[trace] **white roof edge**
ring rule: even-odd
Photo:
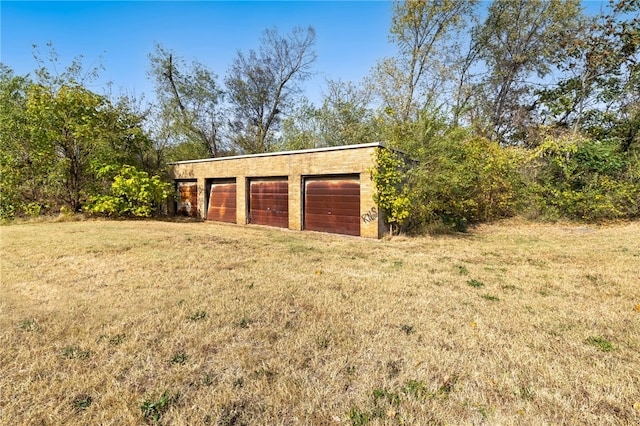
[[[215,157],[202,159],[179,161],[167,163],[170,165],[184,164],[217,161],[221,161],[235,159],[264,157],[286,155],[290,155],[321,152],[328,151],[334,151],[350,149],[354,149],[374,147],[387,147],[381,142],[374,142],[372,143],[368,143],[348,145],[297,150],[289,151],[274,152],[255,154],[251,154],[223,157]]]

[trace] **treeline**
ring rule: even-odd
[[[389,39],[397,47],[395,56],[380,59],[363,82],[328,81],[319,106],[302,97],[302,86],[313,72],[315,33],[312,28],[297,28],[284,36],[274,29],[265,30],[257,51],[239,52],[221,83],[214,72],[198,61],[189,64],[176,53],[160,45],[149,56],[149,76],[156,85],[156,103],[144,107],[131,97],[98,95],[86,88],[97,70],[85,71],[77,60],[61,74],[52,75],[43,60],[33,76],[17,76],[5,65],[0,75],[1,198],[0,215],[5,218],[71,209],[106,214],[135,214],[140,205],[154,206],[168,191],[154,175],[164,176],[167,161],[381,141],[405,154],[399,157],[381,154],[379,170],[374,175],[380,190],[379,205],[387,210],[396,229],[421,229],[431,223],[459,229],[470,223],[521,214],[544,219],[603,220],[640,216],[640,0],[613,0],[597,15],[587,15],[578,0],[469,1],[446,0],[435,2],[418,0],[394,3]],[[134,201],[135,187],[122,196],[122,182],[136,182],[140,188],[152,188],[144,198]],[[120,193],[113,185],[119,175]]]

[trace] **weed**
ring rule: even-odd
[[[394,260],[393,263],[393,267],[398,268],[402,267],[404,264],[405,263],[401,260]]]
[[[348,365],[345,369],[346,374],[350,376],[355,374],[357,370],[356,366]]]
[[[510,290],[514,291],[518,289],[515,285],[502,285],[501,288],[506,290]]]
[[[486,300],[495,302],[501,300],[498,297],[487,294],[483,295],[481,297]]]
[[[615,349],[612,343],[612,342],[609,341],[603,338],[598,336],[596,337],[593,336],[586,339],[586,343],[591,345],[597,347],[604,352],[607,352],[612,351]]]
[[[72,359],[87,359],[90,355],[90,350],[83,350],[77,346],[70,346],[63,349],[60,354],[63,358]]]
[[[410,380],[402,389],[402,391],[406,396],[410,396],[416,399],[421,399],[428,395],[425,384],[423,382],[414,380]]]
[[[244,378],[242,377],[236,377],[238,378],[234,379],[233,384],[234,387],[241,388],[244,386]]]
[[[384,389],[375,389],[372,393],[374,399],[374,403],[377,407],[379,400],[386,400],[390,404],[397,407],[401,404],[401,398],[400,394],[388,391]]]
[[[28,319],[21,321],[19,324],[19,328],[24,331],[28,331],[31,332],[35,331],[39,331],[39,327],[35,320],[36,319]]]
[[[207,313],[205,311],[199,310],[189,316],[188,319],[192,321],[197,321],[205,319],[207,317]]]
[[[363,426],[369,424],[371,417],[368,413],[364,412],[357,406],[352,406],[348,414],[349,419],[353,426]]]
[[[80,394],[73,399],[72,404],[74,410],[79,411],[86,410],[92,403],[92,398],[90,395],[86,394]]]
[[[274,371],[270,369],[265,367],[261,367],[253,372],[252,376],[255,378],[265,377],[268,381],[272,381],[275,376],[275,372]]]
[[[519,391],[519,395],[522,399],[527,400],[533,400],[534,396],[534,394],[531,388],[527,386],[520,386]]]
[[[114,346],[118,345],[123,342],[126,337],[126,334],[122,333],[124,334],[119,334],[111,337],[109,340],[109,344],[113,345]]]
[[[217,380],[216,375],[213,373],[205,373],[203,376],[201,381],[202,385],[207,386],[213,385]]]
[[[448,397],[451,392],[452,392],[454,387],[458,380],[458,375],[454,375],[450,377],[446,375],[443,381],[443,384],[439,387],[438,392],[439,395],[444,397]]]
[[[414,326],[412,325],[403,324],[400,328],[405,334],[409,335],[414,333],[415,331]]]
[[[184,352],[176,352],[172,358],[170,362],[174,364],[184,365],[188,359],[188,355]]]
[[[474,279],[467,281],[467,284],[472,287],[477,288],[483,287],[485,285],[482,282]]]
[[[317,337],[316,342],[318,348],[320,349],[324,349],[328,348],[329,345],[331,340],[329,336],[325,335],[324,335]]]
[[[152,421],[158,423],[160,419],[164,412],[168,409],[170,404],[178,400],[179,393],[172,397],[169,396],[169,391],[165,390],[160,398],[156,401],[145,401],[140,405],[140,409],[146,421]]]
[[[245,316],[235,323],[235,325],[236,327],[244,329],[248,328],[253,321],[252,319],[246,316]]]
[[[466,267],[462,265],[458,265],[457,268],[459,274],[462,275],[469,275],[469,271]]]
[[[597,284],[600,280],[601,282],[601,277],[597,274],[586,274],[585,277],[588,281],[594,284]]]
[[[490,410],[487,407],[480,405],[477,407],[478,411],[485,420],[488,419]]]

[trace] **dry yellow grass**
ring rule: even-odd
[[[508,222],[479,228],[466,235],[393,239],[382,241],[264,228],[202,223],[86,221],[82,222],[22,224],[2,227],[2,262],[0,363],[2,424],[154,424],[153,413],[166,425],[226,424],[231,425],[437,424],[640,424],[640,223],[597,228]]]

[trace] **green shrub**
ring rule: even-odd
[[[536,215],[551,219],[566,218],[577,220],[593,221],[626,218],[634,218],[640,216],[640,180],[630,153],[621,151],[618,142],[614,140],[600,141],[584,139],[577,137],[548,138],[535,150],[528,174],[530,179],[529,185],[530,203]]]
[[[457,137],[447,138],[434,142],[426,151],[426,155],[414,173],[416,198],[418,202],[420,221],[424,224],[440,222],[456,230],[463,230],[471,223],[486,221],[512,216],[518,211],[520,195],[523,191],[523,183],[517,166],[524,156],[521,151],[511,148],[504,148],[496,143],[480,137]]]
[[[171,184],[164,182],[156,175],[152,176],[132,166],[123,165],[115,176],[111,185],[110,194],[91,197],[86,209],[89,213],[115,217],[131,216],[136,217],[149,217],[155,211],[162,201],[168,197],[171,191]],[[99,169],[99,174],[104,175],[110,173],[114,170],[114,166],[107,166]]]
[[[405,162],[398,153],[389,149],[383,148],[376,151],[376,165],[372,173],[372,177],[376,190],[374,200],[381,211],[385,212],[385,218],[390,227],[391,234],[393,232],[394,225],[398,233],[411,214],[412,207],[411,194],[406,181],[406,166]]]

